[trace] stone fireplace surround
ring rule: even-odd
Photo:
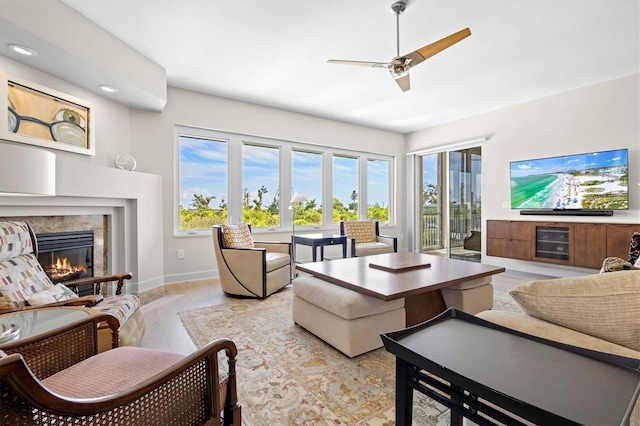
[[[0,218],[3,221],[25,221],[30,224],[36,234],[76,231],[93,231],[93,270],[94,276],[108,275],[107,269],[109,252],[108,241],[108,224],[109,216],[103,215],[69,215],[67,216],[36,216],[4,217]],[[108,242],[105,246],[105,240]]]
[[[76,162],[58,155],[56,161],[56,197],[0,196],[0,220],[12,219],[29,221],[37,233],[52,232],[34,223],[50,224],[64,217],[76,226],[80,217],[97,216],[105,221],[107,240],[103,242],[109,251],[104,267],[104,274],[129,272],[133,273],[133,279],[127,282],[126,292],[141,292],[164,285],[164,270],[162,214],[162,176],[126,171]]]

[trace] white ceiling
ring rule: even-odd
[[[640,72],[640,0],[535,0],[410,0],[400,19],[400,53],[405,54],[466,27],[471,28],[472,36],[411,69],[411,90],[403,93],[385,69],[326,64],[327,59],[389,61],[396,53],[396,22],[388,0],[154,0],[63,0],[70,6],[165,69],[170,86],[286,109],[402,133],[406,133],[469,116]]]

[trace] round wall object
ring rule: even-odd
[[[130,155],[126,154],[124,155],[118,155],[115,157],[114,164],[116,168],[130,171],[136,169],[136,160]]]

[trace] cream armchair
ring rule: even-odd
[[[291,283],[292,269],[292,250],[291,243],[275,242],[253,242],[250,226],[246,224],[230,225],[212,226],[214,248],[222,290],[227,294],[244,297],[254,297],[263,299]]]
[[[340,235],[346,235],[349,241],[351,257],[356,257],[378,254],[397,252],[397,238],[395,237],[380,235],[379,230],[379,221],[340,221]]]

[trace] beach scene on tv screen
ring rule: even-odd
[[[513,162],[510,167],[511,183],[511,209],[628,209],[628,153],[626,149]]]

